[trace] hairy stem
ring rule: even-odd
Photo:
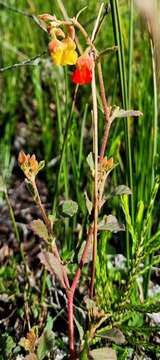
[[[94,285],[95,271],[96,265],[97,245],[97,232],[98,212],[98,118],[97,99],[96,90],[95,73],[95,69],[93,70],[92,83],[92,88],[93,108],[93,116],[94,136],[94,153],[95,151],[94,158],[95,173],[94,178],[94,234],[93,249],[92,262],[91,281],[91,285],[90,292],[91,298],[93,298],[94,292]]]

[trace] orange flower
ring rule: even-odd
[[[53,62],[57,65],[63,65],[61,66],[68,65],[72,65],[76,64],[76,63],[78,56],[77,52],[75,51],[76,47],[76,45],[74,41],[69,37],[67,37],[61,41],[57,39],[51,40],[51,42],[49,44],[49,51],[51,55]]]
[[[91,83],[92,79],[92,72],[94,64],[92,57],[87,53],[88,54],[84,54],[78,58],[75,71],[74,72],[72,76],[72,81],[77,84],[82,85],[86,84]]]

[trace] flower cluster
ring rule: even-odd
[[[56,19],[56,17],[49,14],[44,14],[39,16],[40,20],[47,24],[47,30],[49,34],[51,39],[48,47],[52,60],[54,64],[63,66],[68,65],[76,65],[75,70],[72,75],[72,81],[76,84],[82,85],[91,83],[92,79],[92,73],[94,65],[93,59],[89,52],[90,51],[85,51],[79,58],[76,50],[75,35],[75,31],[73,26],[67,26],[67,33],[65,34],[61,27],[62,26],[62,22]]]
[[[18,158],[18,162],[27,179],[32,182],[35,178],[38,173],[44,166],[44,161],[41,161],[39,164],[37,160],[36,161],[36,156],[33,154],[31,157],[28,153],[27,156],[22,150],[19,154]]]

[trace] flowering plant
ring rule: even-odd
[[[81,359],[86,359],[88,354],[88,345],[96,335],[96,330],[112,315],[99,310],[93,306],[94,325],[90,324],[86,336],[85,332],[78,354],[76,351],[74,328],[74,298],[76,289],[80,279],[82,269],[85,263],[90,249],[92,254],[90,287],[89,296],[93,302],[95,294],[94,284],[96,263],[97,247],[97,235],[99,230],[105,230],[114,232],[123,231],[124,227],[120,225],[115,217],[111,215],[106,216],[100,223],[98,220],[101,210],[105,202],[104,191],[106,179],[116,165],[112,157],[108,159],[105,153],[111,126],[115,118],[129,116],[138,116],[142,113],[132,111],[132,112],[120,110],[118,107],[114,108],[108,106],[104,86],[101,62],[101,57],[105,55],[105,51],[100,54],[93,43],[100,27],[100,20],[102,13],[104,4],[102,4],[91,37],[87,33],[83,27],[76,18],[65,20],[57,20],[56,17],[49,14],[44,14],[39,17],[42,22],[46,25],[46,29],[50,37],[48,48],[53,64],[60,66],[76,65],[71,78],[73,83],[79,85],[91,84],[92,96],[93,143],[93,148],[94,158],[88,156],[87,160],[92,173],[94,193],[93,198],[93,203],[88,200],[87,208],[90,216],[90,225],[87,233],[87,237],[74,276],[70,280],[70,275],[60,256],[53,233],[53,227],[56,216],[56,212],[57,190],[54,202],[53,211],[51,215],[47,214],[45,209],[41,202],[35,179],[36,175],[43,165],[36,160],[35,155],[27,155],[21,151],[19,155],[19,165],[32,186],[34,194],[34,199],[40,210],[43,220],[43,222],[39,219],[32,222],[31,227],[36,234],[44,239],[46,246],[46,250],[41,252],[39,256],[40,261],[51,274],[56,276],[66,293],[68,312],[68,328],[70,359],[77,359],[81,353]],[[98,110],[96,84],[96,77],[97,73],[104,116],[104,132],[100,150],[98,144]],[[76,29],[80,30],[86,41],[86,49],[82,54],[78,55],[76,33]],[[62,210],[71,216],[77,211],[78,206],[75,202],[71,201],[64,205]],[[62,151],[57,178],[58,180],[61,169],[66,144],[68,137],[69,121],[71,121],[71,116],[69,116]],[[72,109],[75,104],[78,86],[76,86]]]

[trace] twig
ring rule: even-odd
[[[22,62],[11,65],[1,68],[0,69],[0,73],[3,72],[14,69],[15,68],[24,66],[28,65],[32,65],[34,66],[39,64],[40,60],[40,58],[47,54],[47,53],[45,50],[44,52],[32,58],[22,61]]]

